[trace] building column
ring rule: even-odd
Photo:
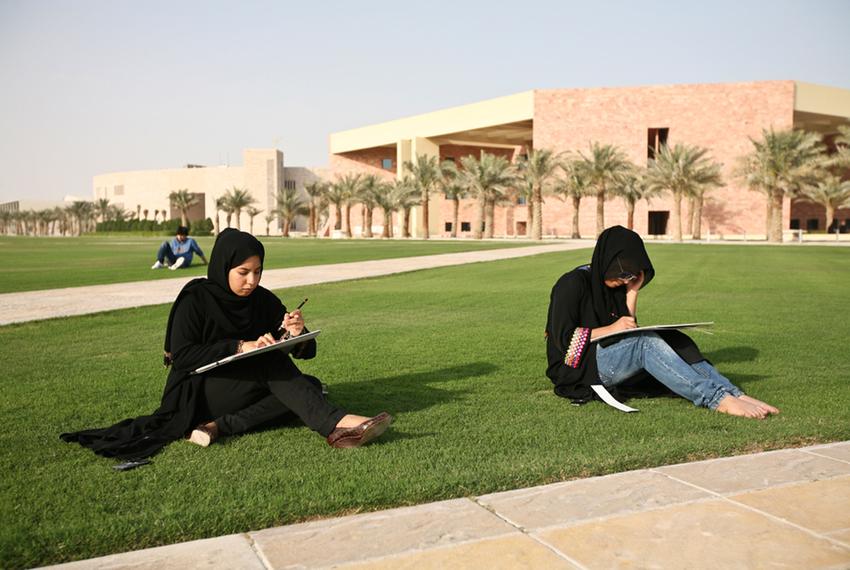
[[[427,138],[416,137],[410,140],[410,160],[413,161],[418,156],[434,156],[439,160],[439,145]],[[429,198],[429,233],[433,235],[441,233],[440,224],[439,207],[434,207],[433,202],[438,197],[432,194]],[[412,237],[422,237],[424,234],[422,206],[419,206],[412,209],[411,218],[411,226]]]

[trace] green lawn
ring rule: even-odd
[[[147,467],[120,474],[110,469],[114,462],[57,439],[60,431],[99,426],[155,409],[165,377],[159,358],[168,306],[161,306],[0,327],[4,371],[0,439],[2,525],[0,568],[32,566],[285,524],[312,518],[426,502],[685,461],[850,438],[847,301],[850,290],[850,251],[843,248],[649,245],[658,276],[641,295],[639,314],[643,323],[715,320],[714,336],[698,335],[698,343],[723,372],[753,395],[781,407],[783,414],[761,422],[720,415],[675,398],[637,401],[640,414],[623,414],[596,402],[579,409],[554,396],[545,376],[543,332],[549,289],[561,273],[588,259],[589,251],[552,254],[282,291],[283,300],[311,297],[305,316],[311,328],[322,328],[319,357],[302,368],[329,383],[331,398],[358,413],[374,414],[385,409],[398,417],[391,431],[375,444],[359,450],[333,450],[305,427],[289,427],[233,438],[204,450],[183,441],[172,444]],[[62,347],[56,357],[47,359],[41,351],[48,346]]]
[[[169,278],[176,277],[175,273],[165,270],[151,271],[157,250],[165,237],[113,236],[86,236],[78,238],[44,238],[0,236],[0,263],[4,267],[0,279],[0,293]],[[524,239],[514,242],[484,242],[469,240],[448,241],[400,240],[364,240],[290,239],[260,237],[266,248],[266,265],[267,269],[450,253],[468,251],[540,245]],[[201,276],[207,273],[204,265],[194,265],[179,272],[179,276]],[[213,237],[197,238],[201,248],[208,256],[212,250]]]

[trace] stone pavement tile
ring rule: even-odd
[[[850,550],[742,507],[719,500],[674,506],[658,510],[628,515],[566,528],[540,532],[539,537],[588,569],[635,568],[705,569],[710,570],[724,569],[787,568],[814,570],[830,568],[847,568],[850,564]]]
[[[678,503],[714,497],[693,487],[673,480],[661,474],[643,470],[549,485],[540,487],[505,492],[482,496],[478,501],[513,523],[527,529],[559,525],[607,516],[651,509]]]
[[[229,535],[220,537],[200,540],[141,550],[64,564],[50,567],[65,570],[186,570],[206,568],[238,568],[242,570],[266,570],[264,566],[245,535]]]
[[[850,464],[816,456],[795,449],[704,461],[658,468],[654,470],[718,493],[732,493],[790,483],[831,478],[850,474]]]
[[[826,533],[831,539],[837,540],[845,544],[850,548],[850,528],[835,532]]]
[[[369,570],[441,570],[449,568],[456,570],[478,569],[487,570],[514,570],[520,568],[532,568],[536,570],[545,570],[574,569],[578,568],[535,540],[525,535],[519,534],[448,547],[408,553],[396,556],[349,565],[340,565],[346,570],[358,569]]]
[[[824,533],[850,528],[850,476],[829,480],[810,482],[729,496],[730,500],[742,503],[786,520],[813,531]]]
[[[467,498],[441,502],[287,526],[251,533],[255,546],[272,568],[313,568],[398,554],[415,549],[423,549],[515,533],[520,534],[516,529]]]
[[[850,462],[850,442],[839,442],[841,443],[831,444],[824,446],[816,446],[805,448],[812,453],[825,456],[844,461]]]

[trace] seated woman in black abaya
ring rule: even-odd
[[[123,421],[109,428],[62,434],[64,441],[76,441],[101,455],[129,459],[141,459],[154,454],[171,441],[186,437],[204,447],[220,436],[244,433],[278,420],[291,413],[301,419],[308,427],[326,437],[329,445],[339,448],[358,447],[381,435],[393,419],[386,412],[370,418],[349,413],[327,401],[317,378],[301,373],[288,354],[272,351],[215,368],[205,374],[190,374],[197,368],[230,355],[248,351],[274,343],[285,332],[295,337],[306,331],[300,309],[289,312],[273,293],[259,285],[263,267],[264,249],[261,243],[248,233],[227,229],[219,235],[211,255],[207,278],[194,279],[184,287],[172,307],[167,326],[165,346],[166,360],[172,367],[167,380],[160,408],[151,415]],[[296,345],[291,355],[296,358],[309,359],[316,355],[317,346],[315,339]]]
[[[593,342],[597,338],[611,333],[635,329],[638,292],[651,281],[655,273],[641,238],[634,232],[619,225],[602,231],[595,247],[590,265],[583,265],[563,275],[552,289],[546,329],[548,362],[547,375],[555,385],[555,393],[580,404],[594,398],[593,385],[615,390],[629,387],[638,393],[642,390],[657,391],[652,382],[653,377],[670,391],[691,401],[696,405],[732,415],[761,419],[780,412],[777,408],[746,395],[711,365],[688,336],[676,330],[656,332],[642,331]],[[639,383],[644,387],[634,390]]]

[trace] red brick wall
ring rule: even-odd
[[[590,141],[617,144],[637,165],[646,165],[647,129],[669,127],[668,144],[683,143],[707,147],[713,159],[723,164],[723,176],[727,186],[711,191],[707,196],[703,227],[710,226],[712,234],[764,234],[765,199],[762,194],[751,192],[734,180],[732,173],[737,157],[750,152],[751,144],[748,137],[759,138],[762,128],[784,129],[793,126],[794,83],[790,81],[771,82],[587,89],[535,90],[534,147],[564,151],[587,151]],[[570,205],[550,198],[544,212],[544,233],[568,233],[572,210]],[[648,210],[671,210],[672,200],[668,197],[654,198],[649,208],[644,200],[637,205],[634,228],[641,233],[647,233]],[[593,236],[595,231],[595,198],[583,198],[579,224],[583,236]],[[606,201],[605,225],[626,224],[626,210],[621,199]],[[785,207],[785,228],[790,218],[790,208]]]

